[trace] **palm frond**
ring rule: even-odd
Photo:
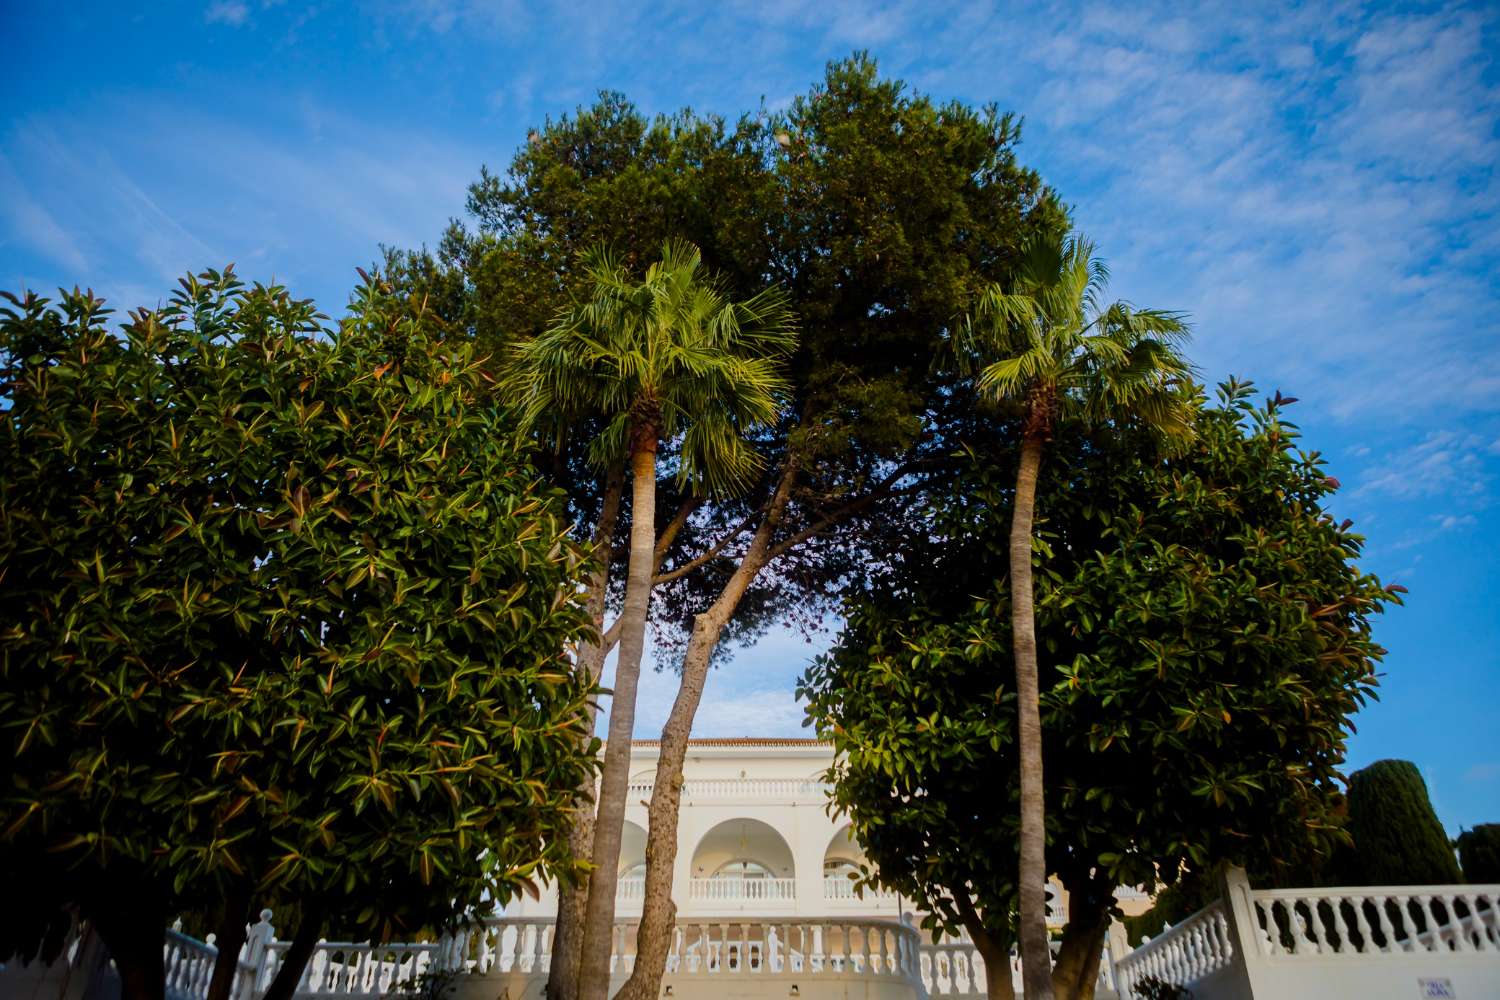
[[[738,303],[730,300],[716,279],[703,270],[700,250],[684,240],[668,241],[642,278],[633,276],[609,247],[595,247],[579,260],[587,279],[583,294],[540,335],[513,348],[505,363],[502,386],[529,426],[539,428],[589,418],[603,427],[588,449],[591,461],[603,465],[622,457],[632,437],[632,419],[654,412],[658,434],[679,449],[678,474],[686,486],[718,494],[744,488],[761,466],[747,436],[779,420],[791,392],[781,368],[797,341],[796,321],[785,293],[773,287]]]
[[[1091,423],[1134,418],[1170,434],[1188,426],[1178,385],[1190,379],[1193,370],[1178,350],[1190,337],[1184,314],[1156,309],[1138,309],[1125,302],[1105,302],[1110,272],[1091,242],[1082,236],[1053,233],[1035,237],[1022,248],[1011,289],[992,286],[979,295],[972,311],[954,326],[961,372],[976,375],[975,388],[992,397],[1022,400],[1039,391]]]

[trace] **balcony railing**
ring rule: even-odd
[[[861,889],[857,887],[855,881],[845,876],[834,876],[824,877],[823,894],[825,900],[849,900],[886,901],[895,899],[894,894],[867,888]]]
[[[682,797],[688,800],[794,799],[816,798],[822,801],[830,787],[826,782],[803,779],[697,779],[684,781]],[[653,792],[654,781],[633,781],[629,786],[629,794],[632,801],[641,798],[649,798]]]
[[[696,901],[717,901],[734,902],[757,901],[775,902],[790,901],[796,899],[795,878],[764,878],[756,879],[724,878],[692,878],[690,884],[689,898]]]
[[[617,881],[616,896],[616,902],[638,902],[644,899],[644,877],[637,876],[633,877],[622,878]]]

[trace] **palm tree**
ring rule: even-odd
[[[773,288],[736,304],[703,271],[698,248],[672,240],[641,281],[632,276],[617,257],[602,248],[584,256],[586,297],[569,308],[539,337],[516,347],[506,380],[530,425],[591,420],[601,428],[588,447],[589,459],[603,470],[624,459],[631,473],[631,521],[626,589],[619,622],[619,651],[595,825],[585,926],[582,936],[576,996],[594,1000],[606,998],[618,862],[626,800],[635,697],[648,613],[656,538],[655,498],[658,450],[664,442],[673,448],[678,482],[701,493],[732,495],[754,480],[762,460],[745,435],[777,420],[790,389],[779,368],[795,342],[794,322],[784,294]]]
[[[1032,570],[1032,537],[1036,484],[1044,450],[1059,419],[1070,418],[1094,425],[1131,420],[1167,435],[1187,435],[1191,416],[1179,385],[1191,372],[1177,349],[1189,336],[1181,314],[1134,308],[1122,302],[1101,305],[1109,273],[1088,241],[1061,233],[1034,238],[1022,250],[1013,290],[992,286],[982,296],[964,330],[963,356],[980,361],[977,389],[985,396],[1020,404],[1023,424],[1009,545],[1013,647],[1017,694],[1021,794],[1019,871],[1020,921],[1018,926],[1026,1000],[1052,1000],[1051,962],[1046,925],[1045,807]]]

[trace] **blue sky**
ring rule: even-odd
[[[160,301],[183,270],[234,261],[245,277],[280,280],[339,313],[357,266],[374,258],[377,245],[434,242],[483,162],[502,169],[531,124],[589,101],[599,87],[623,89],[649,112],[689,106],[729,114],[785,101],[820,76],[825,61],[869,48],[886,71],[938,96],[998,104],[1026,116],[1022,156],[1060,190],[1112,265],[1115,294],[1192,314],[1196,361],[1211,378],[1233,372],[1296,397],[1307,444],[1324,452],[1344,489],[1333,507],[1368,533],[1367,566],[1412,590],[1407,604],[1378,623],[1388,649],[1382,699],[1359,716],[1351,765],[1390,755],[1417,761],[1448,827],[1500,820],[1500,546],[1494,523],[1500,480],[1500,90],[1500,14],[1494,6],[1200,5],[1190,18],[1150,4],[1064,4],[1041,11],[979,3],[596,3],[551,7],[455,0],[346,4],[214,0],[197,4],[3,4],[0,31],[9,41],[0,84],[0,288],[90,285],[126,307]],[[776,634],[713,676],[697,729],[700,735],[799,732],[791,682],[821,646]],[[673,678],[656,674],[643,685],[639,733],[654,736],[671,697]]]

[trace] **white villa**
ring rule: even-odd
[[[831,813],[824,776],[834,759],[831,744],[814,739],[742,737],[692,740],[685,763],[678,850],[673,882],[680,930],[664,985],[672,984],[674,998],[700,995],[679,979],[717,981],[716,969],[790,979],[802,996],[820,995],[815,981],[855,978],[896,979],[874,995],[904,997],[913,995],[897,966],[909,957],[929,992],[983,994],[986,971],[976,950],[962,937],[936,945],[914,928],[921,920],[912,903],[887,893],[856,892],[851,876],[865,858],[844,817]],[[647,813],[659,752],[658,740],[635,740],[632,747],[632,773],[616,903],[616,970],[622,982],[633,962],[633,924],[639,917],[642,897]],[[556,890],[551,886],[540,900],[522,899],[507,907],[505,918],[549,927],[556,915]],[[1060,928],[1065,918],[1060,887],[1055,887],[1049,922]],[[1150,904],[1144,894],[1124,893],[1121,906],[1138,913]],[[874,951],[887,962],[846,962],[843,955]],[[1019,986],[1019,966],[1009,971]],[[847,981],[833,995],[846,996]]]
[[[863,858],[842,817],[830,814],[823,775],[833,759],[830,745],[808,739],[738,738],[694,740],[686,760],[674,892],[679,921],[661,990],[675,1000],[801,997],[810,1000],[916,1000],[930,996],[984,997],[988,974],[1008,975],[1020,997],[1019,964],[1013,954],[1009,970],[986,970],[974,947],[961,937],[932,943],[909,902],[886,894],[856,892],[849,877]],[[1242,871],[1231,870],[1223,898],[1131,951],[1119,924],[1112,927],[1095,988],[1099,1000],[1132,997],[1147,976],[1188,987],[1196,1000],[1406,1000],[1410,998],[1500,999],[1500,885],[1358,887],[1327,889],[1253,889]],[[557,897],[550,891],[440,941],[385,944],[322,942],[297,987],[296,1000],[371,1000],[400,994],[423,971],[466,972],[455,981],[453,1000],[541,1000],[549,967]],[[612,966],[616,987],[633,969],[635,929],[640,916],[645,825],[658,751],[656,741],[637,741],[633,747],[631,797],[620,865]],[[0,965],[0,999],[109,1000],[111,971],[96,938],[84,932],[53,967]],[[260,1000],[290,943],[275,937],[273,914],[264,910],[241,952],[234,1000]],[[203,1000],[217,950],[173,929],[167,933],[165,959],[170,1000]],[[1149,903],[1140,895],[1121,898],[1121,910],[1137,913]],[[1061,905],[1050,921],[1061,924]]]
[[[851,837],[846,819],[829,813],[825,773],[834,760],[831,745],[815,739],[741,737],[692,740],[685,765],[674,895],[680,919],[752,914],[758,919],[868,918],[898,920],[914,907],[888,894],[855,893],[851,877],[865,857]],[[639,916],[643,883],[646,816],[659,753],[657,740],[637,740],[633,743],[630,793],[622,845],[616,915],[624,920]],[[514,918],[555,918],[556,892],[551,887],[539,902],[526,898],[512,903],[505,913]],[[1128,904],[1137,913],[1148,905],[1144,896],[1135,896]],[[1061,907],[1050,918],[1061,926]]]

